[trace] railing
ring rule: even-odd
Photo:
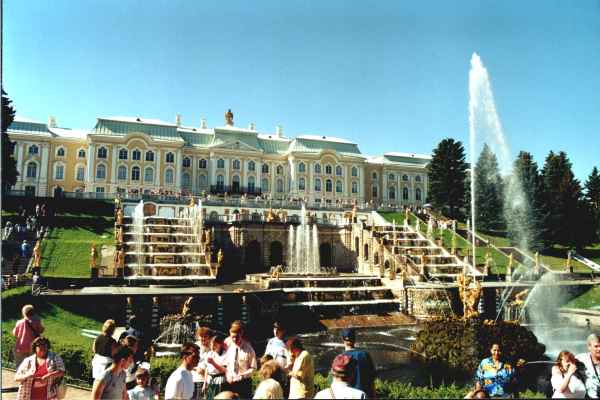
[[[259,196],[263,193],[260,187],[245,187],[237,185],[210,185],[210,193],[213,194],[225,194],[225,193],[233,195],[238,195],[245,194]]]

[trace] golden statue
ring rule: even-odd
[[[194,207],[195,205],[195,200],[193,196],[190,197],[189,207]]]
[[[118,193],[114,200],[115,207],[117,210],[122,208],[121,205],[121,201],[120,196]]]
[[[121,250],[117,251],[115,258],[115,267],[118,268],[124,268],[125,257],[125,253],[124,249],[119,249]]]
[[[90,257],[90,268],[93,269],[97,268],[97,262],[98,256],[96,246],[95,244],[92,244],[91,248]]]
[[[118,225],[122,225],[123,223],[124,214],[123,213],[123,209],[121,208],[119,208],[117,212],[117,220],[116,222]]]
[[[226,126],[233,126],[234,123],[233,122],[234,115],[231,110],[232,109],[228,109],[228,110],[225,114],[225,122]]]
[[[529,290],[530,289],[524,289],[516,294],[515,297],[515,298],[512,304],[515,305],[520,306],[524,304],[528,294]]]
[[[459,292],[459,297],[463,305],[463,318],[466,319],[476,317],[480,314],[477,309],[482,291],[480,281],[474,280],[473,287],[471,287],[471,278],[462,273],[457,276],[457,281]]]
[[[283,267],[280,265],[275,266],[271,267],[271,278],[278,280],[279,280],[280,276],[283,272]]]
[[[572,253],[570,249],[567,253],[567,260],[566,267],[566,271],[570,273],[573,273],[572,260]]]
[[[191,307],[193,299],[193,297],[191,296],[189,296],[184,303],[182,307],[181,316],[184,317],[185,317],[191,314]]]
[[[115,230],[115,234],[117,242],[119,245],[122,244],[124,239],[123,234],[123,227],[121,226]]]
[[[41,240],[37,240],[35,245],[33,249],[33,267],[35,268],[39,268],[41,264]]]
[[[357,221],[357,207],[356,202],[353,206],[352,211],[352,221],[353,223]]]
[[[275,219],[275,217],[272,211],[272,209],[269,209],[266,219],[266,222],[269,223],[274,221]]]
[[[217,255],[217,267],[220,268],[223,266],[224,262],[224,255],[222,247],[218,252]]]

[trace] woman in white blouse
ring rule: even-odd
[[[551,381],[554,392],[552,398],[584,398],[586,393],[586,389],[585,385],[577,372],[576,358],[570,351],[561,351],[558,356],[555,364],[552,369],[552,376]]]

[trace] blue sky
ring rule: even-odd
[[[185,125],[198,125],[203,116],[211,127],[223,125],[223,113],[231,107],[238,127],[255,122],[259,131],[273,132],[280,123],[286,135],[317,134],[345,137],[358,143],[363,153],[370,155],[391,151],[428,153],[446,136],[463,141],[468,152],[468,76],[471,53],[478,52],[490,74],[498,111],[514,154],[523,149],[532,152],[540,167],[549,151],[567,151],[579,180],[585,180],[595,165],[600,167],[600,0],[556,1],[319,1],[297,0],[275,1],[206,1],[62,0],[42,1],[4,0],[3,51],[3,84],[20,115],[46,122],[48,115],[55,115],[61,127],[92,128],[98,116],[128,115],[172,121],[179,112]]]

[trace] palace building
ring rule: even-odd
[[[13,189],[34,196],[52,196],[62,192],[99,193],[98,197],[117,193],[154,194],[164,192],[187,194],[219,194],[261,196],[273,199],[303,199],[313,206],[332,206],[352,203],[400,206],[405,205],[421,206],[427,199],[427,166],[431,156],[406,153],[388,153],[374,157],[362,155],[357,144],[344,139],[317,135],[300,135],[294,138],[285,137],[279,125],[274,133],[259,133],[253,123],[248,128],[234,127],[233,115],[230,110],[225,115],[225,126],[209,128],[203,118],[199,127],[183,126],[179,114],[174,124],[158,120],[126,117],[98,118],[92,130],[79,130],[57,127],[55,118],[51,116],[46,124],[17,117],[8,130],[9,138],[15,142],[14,153],[19,174],[17,182]]]

